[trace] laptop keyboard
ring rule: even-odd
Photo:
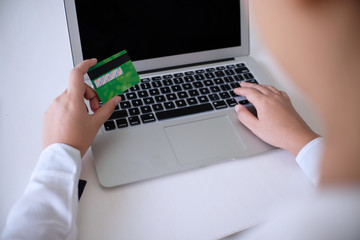
[[[116,108],[110,118],[103,124],[106,131],[134,126],[142,124],[148,124],[159,121],[189,115],[233,107],[237,104],[248,104],[249,102],[244,98],[238,98],[232,89],[239,87],[241,81],[245,81],[257,83],[254,77],[244,63],[239,63],[207,68],[202,68],[195,70],[188,71],[156,76],[149,78],[142,78],[140,83],[129,89],[121,95],[122,100]]]

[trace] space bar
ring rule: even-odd
[[[205,104],[199,105],[189,107],[181,108],[159,112],[156,113],[156,116],[158,120],[163,120],[171,118],[189,115],[213,110],[213,106],[209,103]]]

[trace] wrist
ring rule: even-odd
[[[292,140],[288,142],[290,145],[286,148],[285,149],[290,152],[295,156],[299,155],[298,154],[308,143],[317,138],[321,136],[312,131],[311,131],[304,134],[300,135],[295,139]]]

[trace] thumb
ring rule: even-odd
[[[121,97],[117,96],[115,96],[105,103],[98,109],[96,111],[93,116],[93,117],[100,127],[109,117],[110,117],[114,110],[114,109],[121,100]]]
[[[247,108],[240,104],[239,104],[235,106],[235,110],[237,113],[238,120],[242,123],[248,128],[252,131],[255,129],[255,126],[258,121],[258,118],[253,115]]]

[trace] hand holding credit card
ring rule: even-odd
[[[94,66],[89,69],[88,74],[89,78],[90,78],[94,88],[98,95],[101,101],[104,103],[109,100],[113,97],[120,94],[140,82],[140,79],[136,71],[134,66],[125,50],[124,50],[116,54],[99,62]]]

